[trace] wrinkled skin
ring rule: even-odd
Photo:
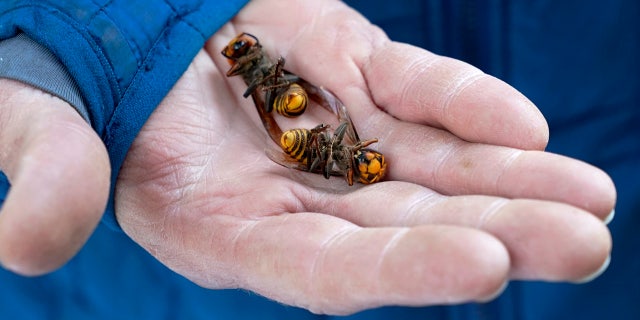
[[[596,276],[609,257],[612,239],[604,222],[615,204],[615,189],[607,174],[583,162],[543,152],[549,135],[545,120],[533,104],[510,86],[464,63],[390,40],[377,28],[339,1],[263,1],[251,1],[238,16],[214,35],[142,129],[129,152],[116,185],[116,215],[125,233],[168,267],[200,285],[211,288],[243,287],[281,302],[324,313],[345,314],[382,305],[427,305],[489,300],[499,293],[510,279],[531,279],[580,282]],[[0,166],[14,185],[0,215],[0,263],[20,274],[37,275],[57,269],[76,253],[98,223],[108,195],[109,167],[103,144],[83,120],[63,101],[11,80],[0,80]],[[311,82],[329,88],[346,103],[362,138],[380,138],[376,148],[386,155],[389,165],[387,181],[368,186],[347,187],[343,180],[283,168],[269,160],[263,150],[268,141],[250,100],[242,98],[245,87],[241,79],[225,77],[229,65],[219,51],[241,30],[254,33],[273,56],[286,56],[288,68]],[[313,112],[304,115],[311,123],[320,121]]]

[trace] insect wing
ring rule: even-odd
[[[345,105],[333,94],[329,91],[323,88],[320,88],[323,96],[327,103],[332,106],[332,109],[335,109],[339,119],[340,123],[347,123],[346,136],[351,140],[350,142],[354,144],[360,141],[360,139],[353,123]]]
[[[264,105],[265,102],[262,91],[258,89],[259,90],[254,90],[251,95],[256,109],[263,125],[269,136],[274,143],[278,144],[283,133],[283,132],[271,113],[266,112]]]
[[[356,143],[360,140],[357,132],[345,105],[330,91],[322,87],[318,87],[301,78],[299,78],[298,82],[306,91],[311,100],[312,100],[330,112],[336,115],[339,123],[347,122],[349,127],[346,134],[351,143]]]

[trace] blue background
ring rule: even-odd
[[[392,39],[411,43],[435,52],[464,60],[506,81],[527,95],[544,113],[550,125],[551,137],[548,150],[578,158],[602,168],[610,174],[616,183],[619,197],[616,217],[610,225],[614,243],[611,266],[603,275],[594,281],[583,285],[513,282],[501,297],[490,303],[449,307],[409,308],[389,307],[363,312],[349,317],[355,319],[567,319],[640,319],[640,238],[637,231],[640,226],[640,126],[640,77],[640,25],[640,4],[634,0],[590,1],[435,1],[362,1],[348,2],[385,30]],[[124,235],[101,225],[79,254],[62,269],[42,277],[24,278],[0,269],[0,314],[6,319],[139,318],[166,319],[327,319],[331,317],[313,315],[303,310],[284,306],[240,290],[205,290],[189,282],[164,267]],[[6,179],[0,179],[0,192],[7,188]]]

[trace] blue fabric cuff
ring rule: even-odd
[[[65,67],[47,48],[32,40],[22,33],[21,33],[12,38],[0,41],[0,78],[7,78],[17,80],[29,84],[64,100],[74,107],[85,120],[89,123],[89,115],[78,86]]]

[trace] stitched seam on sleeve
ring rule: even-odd
[[[182,12],[180,12],[167,0],[163,0],[163,1],[173,12],[176,15],[177,19],[184,23],[192,29],[198,32],[198,34],[204,39],[208,38],[207,37],[207,36],[203,34],[203,32],[198,28],[185,19],[182,18],[186,16],[193,12],[197,11],[199,9],[197,8],[201,6],[201,1],[195,6],[190,10]]]
[[[109,75],[112,80],[116,81],[117,77],[113,69],[107,56],[100,46],[96,43],[92,37],[89,27],[85,24],[61,10],[40,4],[33,3],[23,5],[12,8],[4,13],[8,13],[24,9],[37,8],[41,9],[49,13],[51,18],[62,21],[71,28],[75,30],[77,34],[81,36],[87,43],[91,44],[94,53],[99,61],[101,61],[103,71]],[[110,86],[112,90],[115,90],[117,96],[121,98],[121,93],[119,87],[110,82]]]

